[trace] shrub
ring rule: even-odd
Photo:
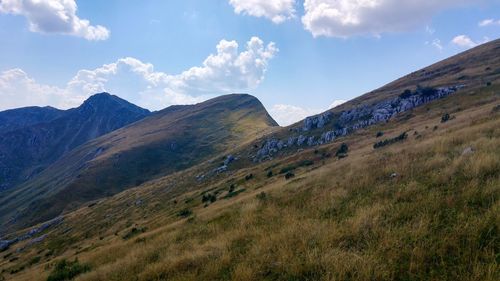
[[[492,85],[492,83],[491,82],[487,82],[486,85],[487,87],[488,85],[488,87]]]
[[[342,158],[347,157],[347,154],[349,149],[347,144],[346,143],[342,143],[338,150],[337,149],[336,155],[338,158]]]
[[[310,166],[314,164],[314,161],[305,159],[301,161],[284,167],[280,170],[280,174],[285,174],[296,169],[300,167],[309,166]]]
[[[417,91],[418,92],[424,97],[431,96],[435,95],[437,92],[437,90],[431,87],[422,87],[418,86]]]
[[[451,117],[450,116],[448,113],[447,113],[443,114],[443,115],[441,119],[441,123],[444,123],[450,120]]]
[[[273,176],[273,174],[272,170],[269,170],[267,174],[268,179],[269,178]]]
[[[209,194],[211,193],[203,195],[202,199],[202,203],[210,202],[211,203],[215,202],[217,199],[216,195],[214,194]]]
[[[287,180],[292,178],[296,176],[295,175],[294,173],[290,171],[291,172],[287,172],[285,175],[285,179]]]
[[[184,209],[180,211],[179,211],[177,215],[180,217],[181,217],[185,218],[190,216],[191,214],[192,216],[192,211],[189,209]]]
[[[411,90],[407,89],[404,92],[399,95],[400,98],[405,99],[406,99],[412,96],[413,95]]]
[[[133,237],[145,232],[146,230],[146,228],[138,227],[139,228],[133,227],[129,232],[122,237],[125,240],[127,240]]]
[[[266,200],[267,196],[268,195],[264,192],[262,192],[258,194],[257,193],[256,198],[261,201],[262,201]]]
[[[231,184],[229,190],[230,194],[232,191],[233,193],[235,189],[235,185],[233,184]]]
[[[222,198],[227,199],[228,199],[236,196],[245,191],[247,190],[243,188],[244,189],[240,189],[236,191],[231,191],[226,195]]]
[[[404,141],[407,137],[408,136],[406,132],[405,132],[394,138],[388,139],[378,142],[374,144],[374,149],[380,148],[388,145],[393,144],[397,142]]]
[[[378,133],[377,131],[376,138],[382,137],[384,134],[384,132],[380,131]]]
[[[85,264],[80,264],[77,259],[71,262],[64,259],[58,262],[57,262],[54,268],[48,277],[46,281],[59,281],[70,280],[79,275],[86,272],[90,271],[90,266]]]
[[[245,176],[245,180],[247,181],[252,179],[253,178],[253,174],[249,174]]]

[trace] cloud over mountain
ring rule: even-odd
[[[273,42],[266,44],[257,37],[252,37],[246,44],[242,51],[236,41],[221,40],[216,48],[217,52],[208,56],[200,66],[191,67],[179,74],[173,75],[155,70],[154,65],[132,57],[121,58],[114,62],[91,70],[81,70],[63,87],[50,86],[38,83],[21,69],[12,69],[0,72],[0,109],[32,105],[51,105],[63,108],[77,105],[89,96],[97,92],[105,91],[115,93],[139,105],[152,109],[160,109],[169,105],[195,103],[214,96],[239,91],[243,91],[256,88],[263,80],[270,60],[274,57],[278,50]]]
[[[229,0],[229,3],[233,6],[236,13],[239,14],[246,14],[252,16],[259,17],[263,17],[269,19],[275,23],[278,24],[283,22],[294,17],[295,13],[295,0]]]

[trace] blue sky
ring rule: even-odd
[[[436,4],[434,0],[214,0],[152,1],[85,0],[0,0],[0,110],[31,105],[50,105],[61,108],[75,107],[94,92],[107,91],[155,111],[173,104],[198,102],[217,95],[235,92],[246,92],[258,97],[280,124],[286,125],[327,109],[333,104],[356,97],[408,73],[487,41],[497,39],[500,34],[500,2],[495,0],[443,0]]]

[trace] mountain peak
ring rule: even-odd
[[[115,95],[113,95],[107,92],[102,92],[93,95],[88,98],[78,109],[81,113],[93,113],[98,112],[107,113],[114,110],[126,109],[133,112],[142,114],[146,115],[150,113],[149,110],[142,108],[131,103]]]

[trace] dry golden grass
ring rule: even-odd
[[[92,208],[85,208],[69,215],[65,223],[72,227],[73,242],[66,241],[52,257],[13,275],[3,276],[20,280],[44,280],[51,270],[55,260],[76,258],[91,266],[92,270],[79,276],[76,280],[500,280],[500,115],[491,113],[491,108],[498,103],[498,94],[484,90],[480,96],[464,94],[433,103],[429,110],[422,108],[414,110],[414,117],[371,128],[344,139],[350,146],[349,158],[340,160],[329,158],[318,161],[313,166],[296,169],[296,178],[287,181],[281,176],[266,178],[264,168],[277,164],[275,171],[283,165],[312,157],[314,151],[308,150],[280,159],[235,172],[229,178],[219,178],[203,186],[204,190],[227,190],[227,185],[252,172],[256,178],[247,182],[238,180],[238,186],[247,190],[234,198],[222,199],[223,193],[216,202],[206,207],[200,201],[202,191],[186,189],[182,195],[175,195],[176,204],[172,203],[174,193],[161,193],[163,181],[122,193]],[[388,138],[409,130],[409,140],[373,151],[374,132],[384,130]],[[21,265],[38,251],[42,251],[62,233],[55,231],[44,243],[21,256],[17,265],[5,263],[0,266],[5,269]],[[126,240],[121,238],[134,226],[146,226],[148,231]],[[443,111],[452,112],[456,118],[444,124],[438,122]],[[176,214],[186,207],[194,212],[189,218],[179,218]],[[144,209],[131,204],[138,197],[146,201]],[[336,143],[320,148],[332,152],[340,145]],[[462,155],[466,147],[473,147],[474,153]]]

